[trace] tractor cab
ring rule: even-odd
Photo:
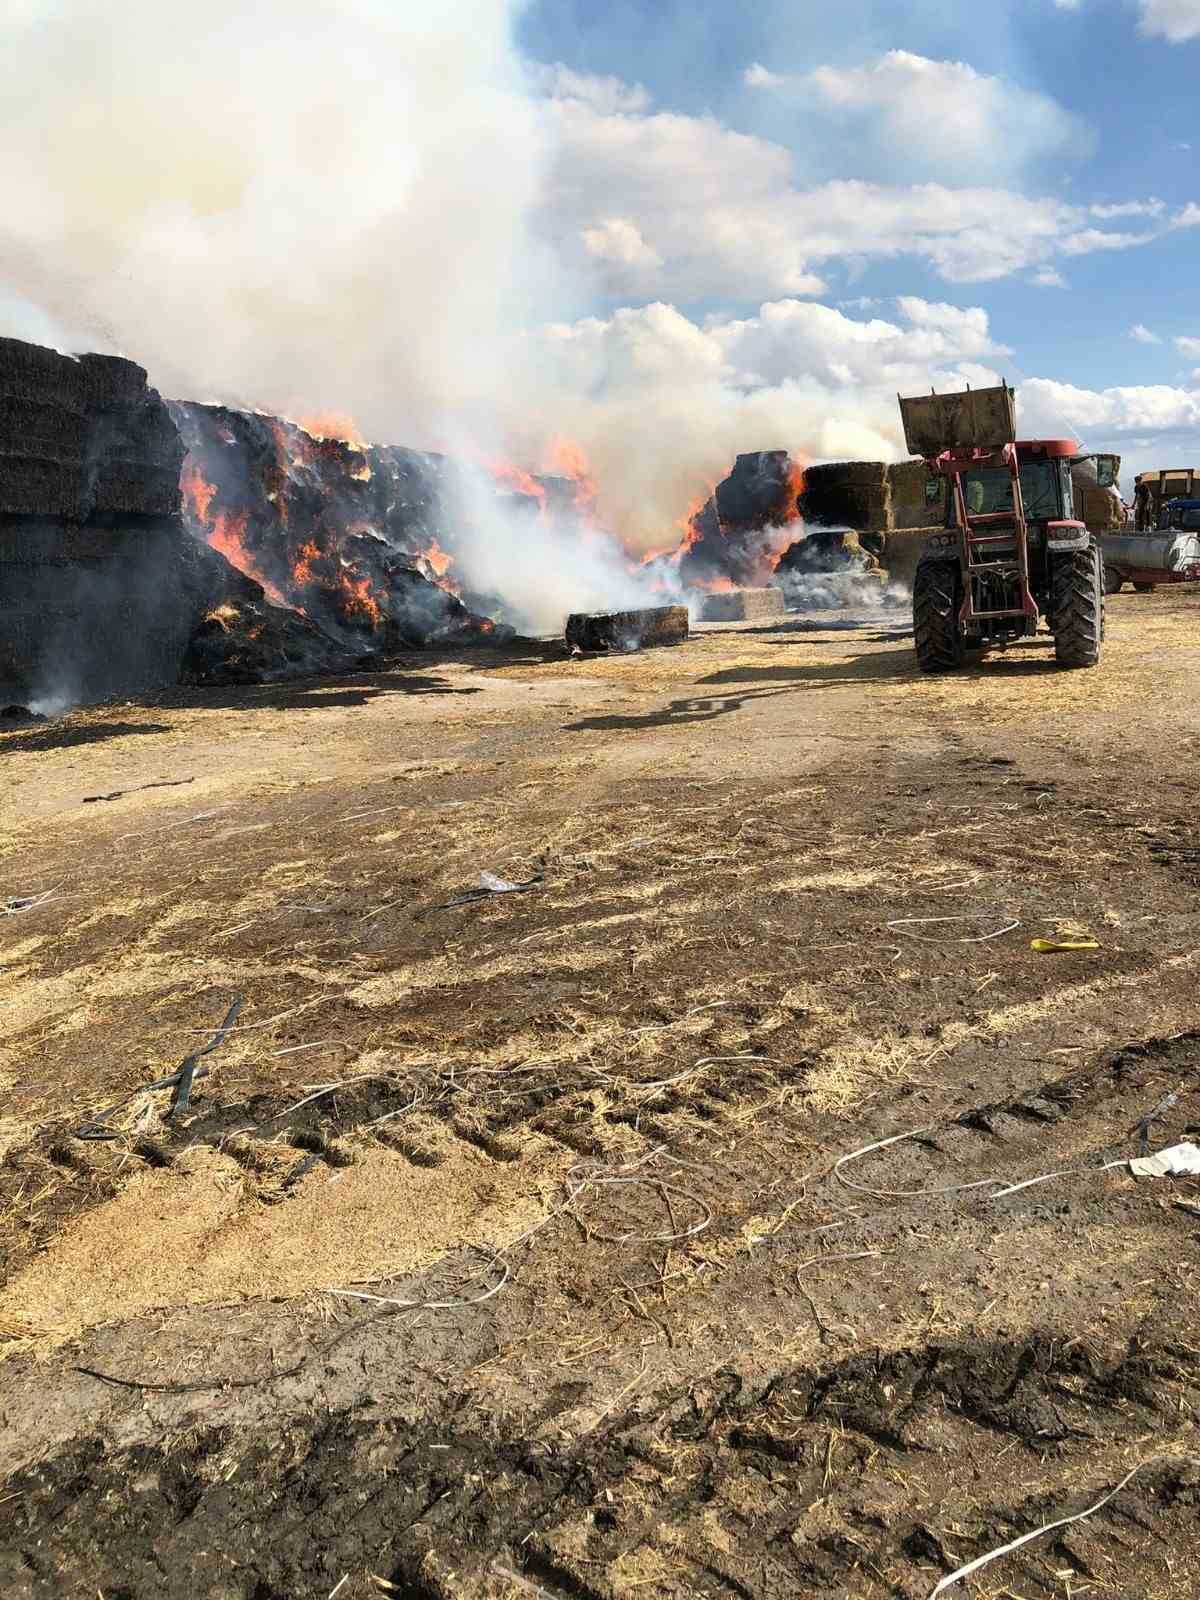
[[[1071,469],[1076,447],[1073,441],[1018,441],[1016,447],[1021,500],[1031,542],[1044,538],[1047,523],[1072,521],[1074,513]],[[971,465],[962,473],[963,494],[970,516],[1001,516],[1014,510],[1013,475],[1007,465]],[[953,484],[949,484],[945,504],[945,525],[949,528],[958,526]]]

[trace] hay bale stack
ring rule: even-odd
[[[850,528],[860,530],[886,530],[891,520],[891,492],[886,464],[880,462],[841,462],[806,468],[805,487],[799,501],[800,512],[806,522],[825,526]]]
[[[80,364],[56,351],[4,337],[0,341],[0,513],[79,518],[82,507],[83,467],[88,431],[86,384]]]
[[[88,355],[78,359],[18,340],[0,338],[0,514],[58,518],[77,523],[110,515],[169,516],[176,512],[182,451],[176,430],[158,394],[147,386],[145,370],[117,356]]]
[[[702,620],[708,622],[751,620],[781,615],[787,610],[782,590],[776,587],[764,588],[741,588],[709,594],[705,599],[702,609]]]
[[[179,508],[179,481],[184,452],[176,426],[157,392],[148,387],[146,371],[131,360],[90,353],[81,357],[91,423],[84,498],[89,516],[172,516]]]
[[[583,652],[627,652],[658,645],[672,645],[684,642],[688,636],[688,609],[683,606],[666,606],[636,610],[569,615],[564,636],[568,647]]]

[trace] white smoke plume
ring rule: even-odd
[[[494,415],[515,340],[551,283],[552,262],[529,233],[545,152],[537,105],[512,46],[508,0],[439,0],[438,6],[397,6],[390,0],[252,0],[233,8],[186,0],[24,0],[0,22],[0,284],[48,314],[140,359],[165,392],[297,412],[325,407],[348,410],[372,437],[434,444],[452,420]]]
[[[787,448],[799,456],[899,456],[894,391],[965,373],[978,383],[991,376],[986,316],[910,300],[893,320],[860,319],[794,298],[775,300],[753,318],[697,321],[656,302],[598,317],[584,315],[610,267],[653,272],[658,252],[641,234],[666,182],[678,211],[690,175],[719,168],[726,187],[754,174],[760,225],[786,190],[786,153],[700,119],[652,116],[640,90],[529,67],[513,43],[520,0],[444,0],[425,6],[374,0],[249,0],[234,8],[187,0],[13,0],[0,18],[0,334],[133,355],[165,394],[286,413],[345,412],[364,437],[486,460],[506,456],[537,470],[550,437],[566,431],[584,448],[599,481],[601,518],[636,552],[673,542],[679,520],[743,450]],[[644,587],[617,552],[482,511],[468,578],[518,605],[536,588],[539,610],[631,603]],[[803,296],[822,287],[801,264],[772,280]],[[732,263],[757,261],[760,245],[750,240]],[[697,260],[715,230],[697,224]],[[622,214],[640,196],[641,224]]]

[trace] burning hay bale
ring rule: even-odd
[[[772,617],[785,614],[786,606],[783,591],[776,587],[734,589],[712,593],[706,596],[702,609],[702,620],[707,622],[738,621]]]
[[[171,408],[189,451],[183,470],[184,514],[188,529],[259,583],[275,606],[294,606],[349,651],[389,653],[434,642],[492,640],[513,633],[468,610],[449,575],[455,530],[445,511],[447,462],[442,457],[315,434],[281,418],[175,401]]]
[[[204,687],[274,683],[312,675],[349,672],[363,664],[299,612],[267,605],[261,587],[246,579],[246,587],[236,599],[230,597],[208,611],[193,635],[180,668],[180,683]]]
[[[637,610],[572,614],[567,619],[565,637],[567,646],[576,652],[629,652],[656,646],[679,644],[687,640],[689,629],[688,609],[683,606],[664,606]]]
[[[798,519],[797,502],[804,480],[804,473],[784,449],[739,454],[730,475],[719,485],[712,498],[689,521],[686,547],[679,562],[679,577],[685,585],[704,588],[716,580],[732,581],[736,586],[760,586],[772,571],[777,556],[792,538],[789,529]]]

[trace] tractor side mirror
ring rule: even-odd
[[[1095,456],[1098,486],[1103,489],[1113,488],[1117,484],[1121,461],[1119,456],[1108,454],[1103,454]]]

